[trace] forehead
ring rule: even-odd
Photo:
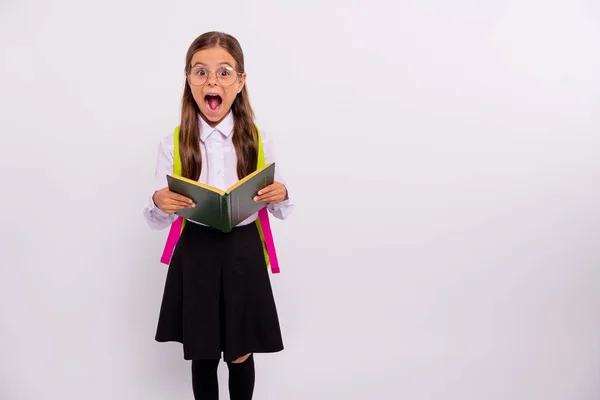
[[[194,66],[196,64],[202,64],[209,67],[214,67],[219,66],[224,64],[228,64],[233,67],[237,66],[236,65],[234,58],[224,49],[220,47],[213,48],[205,49],[195,52],[193,56],[191,62],[191,66]]]

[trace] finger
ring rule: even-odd
[[[169,207],[176,207],[180,209],[185,208],[191,208],[195,207],[195,204],[193,202],[191,203],[174,200],[170,200],[166,202],[166,206]]]
[[[270,192],[277,190],[285,190],[284,186],[280,183],[278,182],[274,182],[274,183],[260,190],[257,194],[259,195],[263,195]]]
[[[189,198],[178,194],[173,192],[167,192],[166,197],[172,200],[173,200],[189,204],[193,203],[193,201]]]
[[[282,184],[277,183],[260,190],[257,194],[258,196],[262,196],[266,195],[271,194],[274,192],[279,193],[284,193],[285,195],[286,189]]]
[[[269,203],[283,200],[283,195],[281,194],[274,194],[272,195],[267,195],[259,196],[256,198],[255,199],[256,202],[265,202]]]
[[[258,191],[257,195],[260,196],[270,193],[278,189],[276,185],[270,185]]]
[[[177,199],[169,198],[165,200],[167,203],[174,204],[189,205],[194,203],[193,200],[189,199],[184,200],[180,199]]]
[[[273,191],[267,192],[260,195],[255,196],[254,199],[256,201],[263,201],[268,198],[276,197],[281,195],[281,193],[279,190],[275,190]]]

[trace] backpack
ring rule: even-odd
[[[265,206],[258,213],[258,217],[255,222],[261,239],[266,266],[270,269],[272,273],[279,273],[280,271],[271,228],[269,218],[268,211]],[[171,225],[170,229],[161,258],[161,262],[168,265],[170,262],[172,254],[184,228],[187,220],[179,216]],[[176,126],[174,133],[174,149],[173,174],[180,175],[182,170],[181,161],[179,150],[179,137],[180,127]],[[263,144],[258,127],[256,127],[256,138],[258,145],[257,170],[265,165]]]

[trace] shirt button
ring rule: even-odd
[[[217,172],[219,176],[223,176],[223,172],[220,170],[217,171]]]

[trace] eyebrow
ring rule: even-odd
[[[222,62],[217,64],[220,66],[226,65],[232,68],[234,67],[229,63],[227,62]],[[199,66],[206,66],[206,64],[199,62],[197,62],[193,64],[192,67]]]

